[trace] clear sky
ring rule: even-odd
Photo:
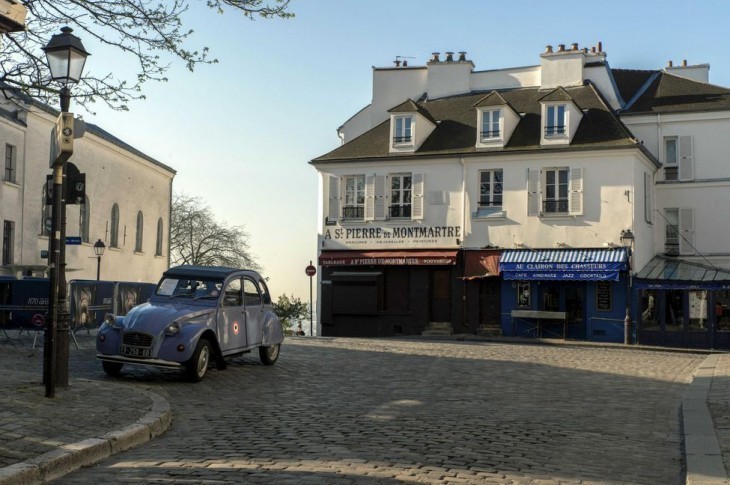
[[[129,112],[111,112],[98,105],[97,115],[84,117],[177,171],[173,190],[204,198],[219,220],[232,225],[244,225],[250,236],[252,251],[264,269],[274,296],[285,293],[309,300],[309,279],[303,270],[317,256],[317,175],[308,161],[339,146],[336,129],[371,100],[372,67],[391,67],[396,56],[411,57],[409,65],[424,65],[432,52],[465,51],[478,70],[537,65],[546,45],[579,43],[581,49],[602,42],[609,64],[614,68],[661,69],[671,60],[677,65],[685,58],[689,64],[710,63],[710,83],[730,86],[729,35],[730,1],[618,0],[595,2],[580,1],[400,0],[290,0],[295,19],[249,21],[231,11],[220,15],[197,3],[184,18],[195,31],[191,44],[210,47],[219,64],[199,67],[193,74],[177,63],[170,73],[168,83],[146,85],[147,100],[131,103]],[[126,69],[128,65],[116,55],[82,38],[91,55],[85,69],[99,73]]]

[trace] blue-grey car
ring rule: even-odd
[[[185,265],[171,268],[164,273],[155,291],[148,302],[135,307],[125,316],[107,315],[97,334],[97,356],[107,374],[114,376],[119,374],[126,363],[184,369],[191,380],[197,382],[205,376],[210,363],[215,362],[218,369],[226,368],[226,358],[257,350],[262,362],[267,365],[273,365],[278,358],[283,337],[282,325],[272,309],[271,297],[263,277],[255,271],[229,268]]]

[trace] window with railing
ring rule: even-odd
[[[482,116],[481,137],[482,141],[487,141],[501,138],[500,137],[500,109],[483,111]]]
[[[560,168],[558,169],[549,169],[544,171],[545,183],[543,205],[543,213],[569,213],[569,200],[568,196],[569,190],[569,170],[566,168]]]
[[[389,218],[411,218],[412,194],[412,174],[394,174],[390,176],[391,183],[390,186],[390,195]]]
[[[413,116],[400,116],[395,118],[395,122],[393,142],[395,144],[408,144],[413,142]]]
[[[668,208],[664,210],[665,226],[665,253],[669,255],[679,255],[679,244],[680,240],[679,231],[679,209],[675,208]]]
[[[364,219],[365,197],[365,175],[359,175],[357,176],[349,176],[344,178],[345,194],[343,211],[342,215],[343,219]]]
[[[547,136],[558,136],[566,134],[565,111],[565,105],[556,105],[546,107],[545,134]]]

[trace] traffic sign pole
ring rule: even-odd
[[[316,272],[316,268],[317,267],[313,266],[311,259],[309,265],[305,269],[305,273],[310,279],[310,306],[309,304],[310,310],[310,336],[313,336],[313,284],[312,279]]]

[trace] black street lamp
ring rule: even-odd
[[[54,35],[44,48],[52,80],[61,84],[60,96],[61,112],[56,125],[56,143],[51,162],[53,170],[53,192],[51,234],[49,241],[50,282],[49,301],[49,316],[44,341],[44,360],[43,377],[46,388],[46,397],[54,397],[56,384],[62,387],[68,387],[69,339],[69,314],[65,270],[65,177],[67,161],[73,151],[73,115],[68,113],[70,102],[70,91],[68,86],[79,82],[88,53],[78,38],[71,33],[72,29],[64,27],[61,34]]]
[[[632,264],[633,248],[635,237],[631,229],[623,229],[620,234],[620,241],[624,248],[626,248],[628,257],[628,292],[626,305],[626,313],[624,321],[624,344],[631,344],[631,325],[632,327],[631,314],[632,282]]]
[[[100,268],[101,258],[103,255],[105,250],[105,246],[104,242],[99,239],[94,244],[94,251],[97,257],[97,276],[96,278],[98,282],[100,279]]]

